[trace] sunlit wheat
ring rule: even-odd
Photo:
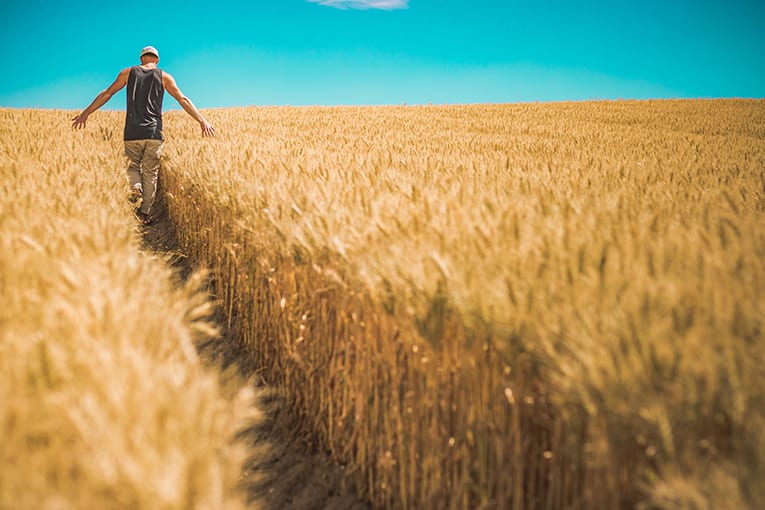
[[[244,425],[252,404],[246,390],[229,395],[220,385],[217,375],[201,366],[193,343],[210,337],[209,305],[198,275],[181,289],[164,261],[142,252],[125,193],[124,163],[111,115],[94,119],[86,133],[71,133],[68,112],[0,110],[0,437],[0,509],[138,508],[142,509],[239,508],[244,499],[236,489],[243,459],[242,446],[234,443],[234,436]]]
[[[763,318],[765,314],[765,101],[647,101],[465,106],[248,108],[205,111],[219,132],[213,140],[198,138],[192,121],[179,112],[167,113],[167,146],[161,178],[171,214],[191,260],[210,270],[231,327],[251,345],[262,376],[285,390],[303,421],[304,431],[346,466],[365,495],[382,508],[711,508],[764,506],[765,424]],[[102,131],[88,128],[91,155],[78,156],[86,180],[117,150],[120,113],[100,112]],[[33,158],[63,158],[86,142],[62,136],[47,144],[31,142],[21,151]],[[12,249],[34,254],[42,236],[19,237]],[[41,123],[36,113],[3,112],[23,124]],[[39,347],[32,353],[44,368],[57,356]],[[65,266],[57,271],[61,285],[81,277]],[[20,222],[19,213],[3,211],[3,222]],[[3,139],[9,157],[22,152]]]
[[[407,107],[257,108],[210,111],[222,135],[211,143],[187,136],[193,129],[182,116],[173,116],[169,136],[174,148],[164,166],[172,213],[195,259],[212,267],[237,330],[254,346],[266,375],[286,388],[323,446],[352,467],[371,499],[383,507],[606,508],[644,504],[683,508],[702,502],[712,508],[737,500],[755,508],[765,504],[763,480],[765,253],[765,101],[648,101],[627,102]]]

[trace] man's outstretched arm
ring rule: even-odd
[[[130,68],[126,68],[121,71],[113,83],[106,89],[99,93],[90,105],[80,114],[72,119],[73,122],[72,127],[76,129],[85,127],[88,116],[95,111],[108,102],[114,94],[127,85]]]
[[[165,89],[181,106],[184,110],[200,124],[203,136],[212,136],[215,132],[214,128],[202,115],[197,109],[190,99],[183,94],[178,87],[174,78],[168,72],[163,72],[163,85]]]

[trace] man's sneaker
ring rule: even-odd
[[[152,219],[150,215],[141,211],[140,208],[136,208],[135,211],[135,215],[142,225],[147,226],[151,224],[153,220]]]
[[[131,190],[129,197],[129,201],[132,203],[137,203],[142,197],[142,192],[141,188],[137,187],[133,187]]]

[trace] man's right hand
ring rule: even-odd
[[[72,126],[73,129],[80,129],[85,127],[86,126],[86,122],[89,115],[88,115],[83,112],[79,115],[73,118],[72,121],[73,121]]]

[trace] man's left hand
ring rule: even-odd
[[[201,122],[200,123],[203,137],[204,136],[213,136],[215,133],[215,129],[209,122],[205,121]]]

